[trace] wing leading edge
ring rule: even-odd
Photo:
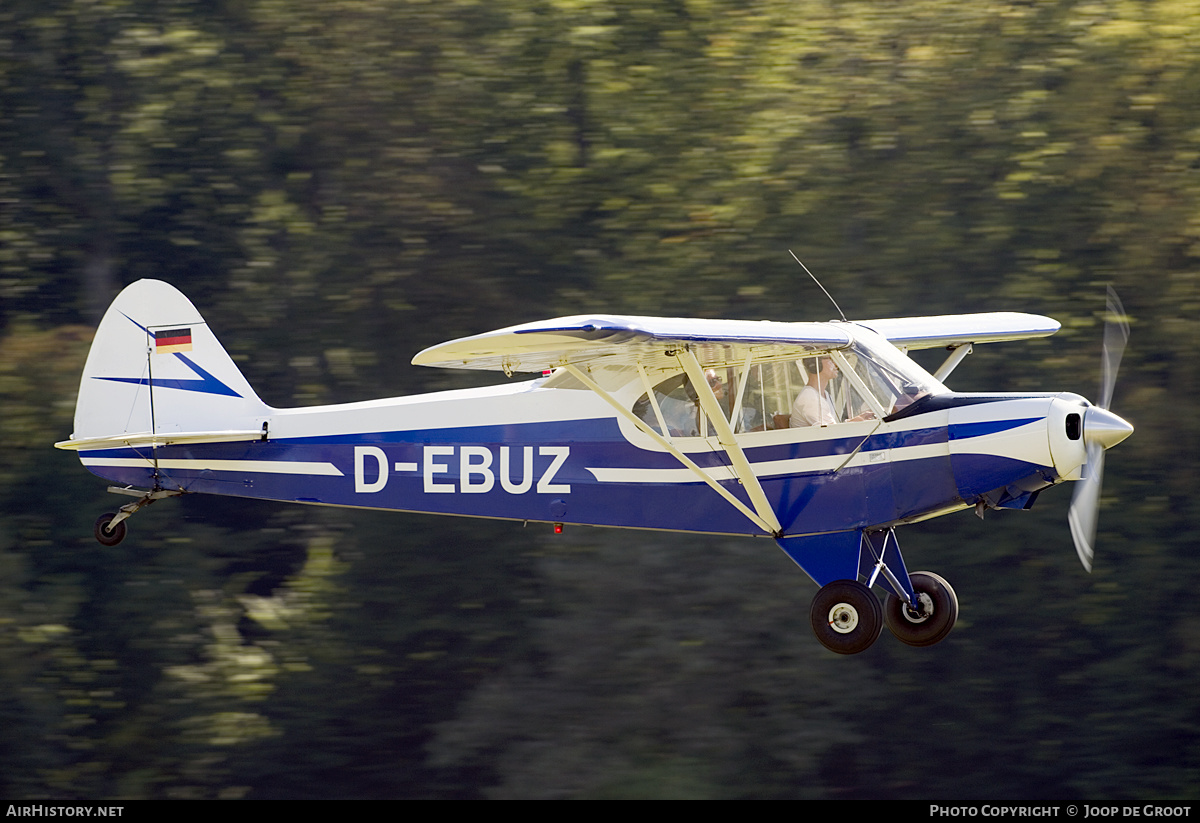
[[[540,372],[568,365],[601,360],[615,366],[652,363],[679,348],[690,347],[704,366],[743,362],[752,352],[756,358],[797,358],[813,352],[844,348],[853,342],[848,331],[828,324],[600,315],[579,315],[534,322],[450,341],[419,352],[412,360],[414,365],[522,372]]]

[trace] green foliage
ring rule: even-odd
[[[0,787],[7,797],[429,796],[1190,797],[1200,761],[1193,687],[1200,660],[1190,564],[1199,427],[1187,410],[1200,392],[1200,16],[1191,2],[789,2],[540,0],[524,2],[10,0],[0,12],[0,668],[7,734],[0,748]],[[90,540],[93,517],[116,504],[54,442],[70,435],[74,393],[94,322],[120,286],[143,276],[170,280],[195,300],[266,400],[282,407],[467,385],[477,376],[409,369],[406,358],[426,345],[516,322],[579,311],[825,320],[834,310],[786,253],[791,247],[854,317],[1013,309],[1050,314],[1064,323],[1055,339],[976,351],[951,379],[957,390],[1096,390],[1105,284],[1122,294],[1134,330],[1114,404],[1139,430],[1110,457],[1096,573],[1085,579],[1071,555],[1062,490],[1047,491],[1034,513],[934,521],[903,532],[911,566],[944,572],[963,598],[963,621],[944,645],[917,651],[884,640],[862,658],[832,660],[807,635],[808,586],[783,557],[757,543],[596,532],[554,540],[514,526],[238,503],[169,500],[138,516],[132,538],[108,551]]]

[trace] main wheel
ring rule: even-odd
[[[110,531],[109,524],[117,514],[111,512],[103,514],[95,521],[94,530],[94,535],[98,542],[105,546],[114,546],[118,544],[125,538],[127,531],[125,521],[119,521]]]
[[[856,654],[870,647],[880,635],[883,623],[882,609],[879,601],[867,586],[852,580],[840,580],[828,584],[820,589],[813,600],[810,615],[813,630],[820,643],[828,649],[839,654]]]
[[[888,628],[901,642],[913,646],[927,646],[935,644],[947,636],[955,624],[958,614],[958,601],[955,592],[946,580],[931,572],[915,572],[910,577],[920,608],[915,611],[899,598],[893,595],[888,596],[884,613]]]

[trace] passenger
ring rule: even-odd
[[[667,436],[697,436],[697,406],[696,395],[685,374],[677,374],[654,387],[654,394],[667,427],[667,432],[659,432]],[[633,413],[658,432],[659,424],[650,402],[649,396],[644,394],[633,407]]]
[[[694,390],[689,381],[685,386],[687,400],[679,399],[677,390],[670,395],[658,397],[661,411],[668,426],[670,436],[694,437],[699,435],[698,422],[699,409]]]
[[[696,391],[686,374],[677,374],[654,387],[655,397],[667,427],[666,435],[676,437],[695,437],[701,435],[700,422],[702,412]],[[633,406],[633,413],[657,431],[659,426],[648,397],[645,393]],[[718,402],[723,404],[725,397],[725,385],[715,370],[710,369],[705,372],[706,381]]]
[[[709,369],[705,371],[706,379],[716,399],[719,403],[723,402],[725,398],[725,385],[714,369]]]

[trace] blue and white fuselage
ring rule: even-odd
[[[821,585],[858,576],[865,559],[879,561],[891,528],[969,507],[1026,509],[1044,487],[1078,478],[1087,458],[1084,418],[1101,412],[1076,394],[986,395],[954,394],[896,348],[964,345],[1052,334],[1059,324],[1032,315],[999,314],[851,323],[794,324],[614,317],[562,318],[458,340],[421,352],[414,363],[544,373],[536,379],[492,387],[311,408],[274,409],[259,400],[189,301],[168,284],[142,280],[120,294],[102,323],[83,376],[73,438],[58,445],[78,450],[83,466],[115,484],[165,493],[203,493],[305,503],[569,524],[772,537]],[[833,411],[826,420],[807,426],[797,419],[801,391],[817,391]],[[913,595],[897,553],[892,587],[901,597]],[[818,377],[824,359],[833,378]]]
[[[114,483],[285,501],[589,525],[732,534],[764,534],[663,449],[587,391],[544,388],[539,379],[513,385],[263,414],[267,437],[245,442],[144,446],[83,451],[80,460],[92,472]],[[744,434],[742,447],[787,535],[896,525],[971,506],[990,493],[995,504],[1028,495],[1059,481],[1084,461],[1064,447],[1064,461],[1056,469],[1050,428],[1065,417],[1063,407],[1081,411],[1077,395],[982,397],[952,395],[943,399],[969,402],[876,425],[875,421]],[[681,452],[750,505],[715,437],[678,438]]]

